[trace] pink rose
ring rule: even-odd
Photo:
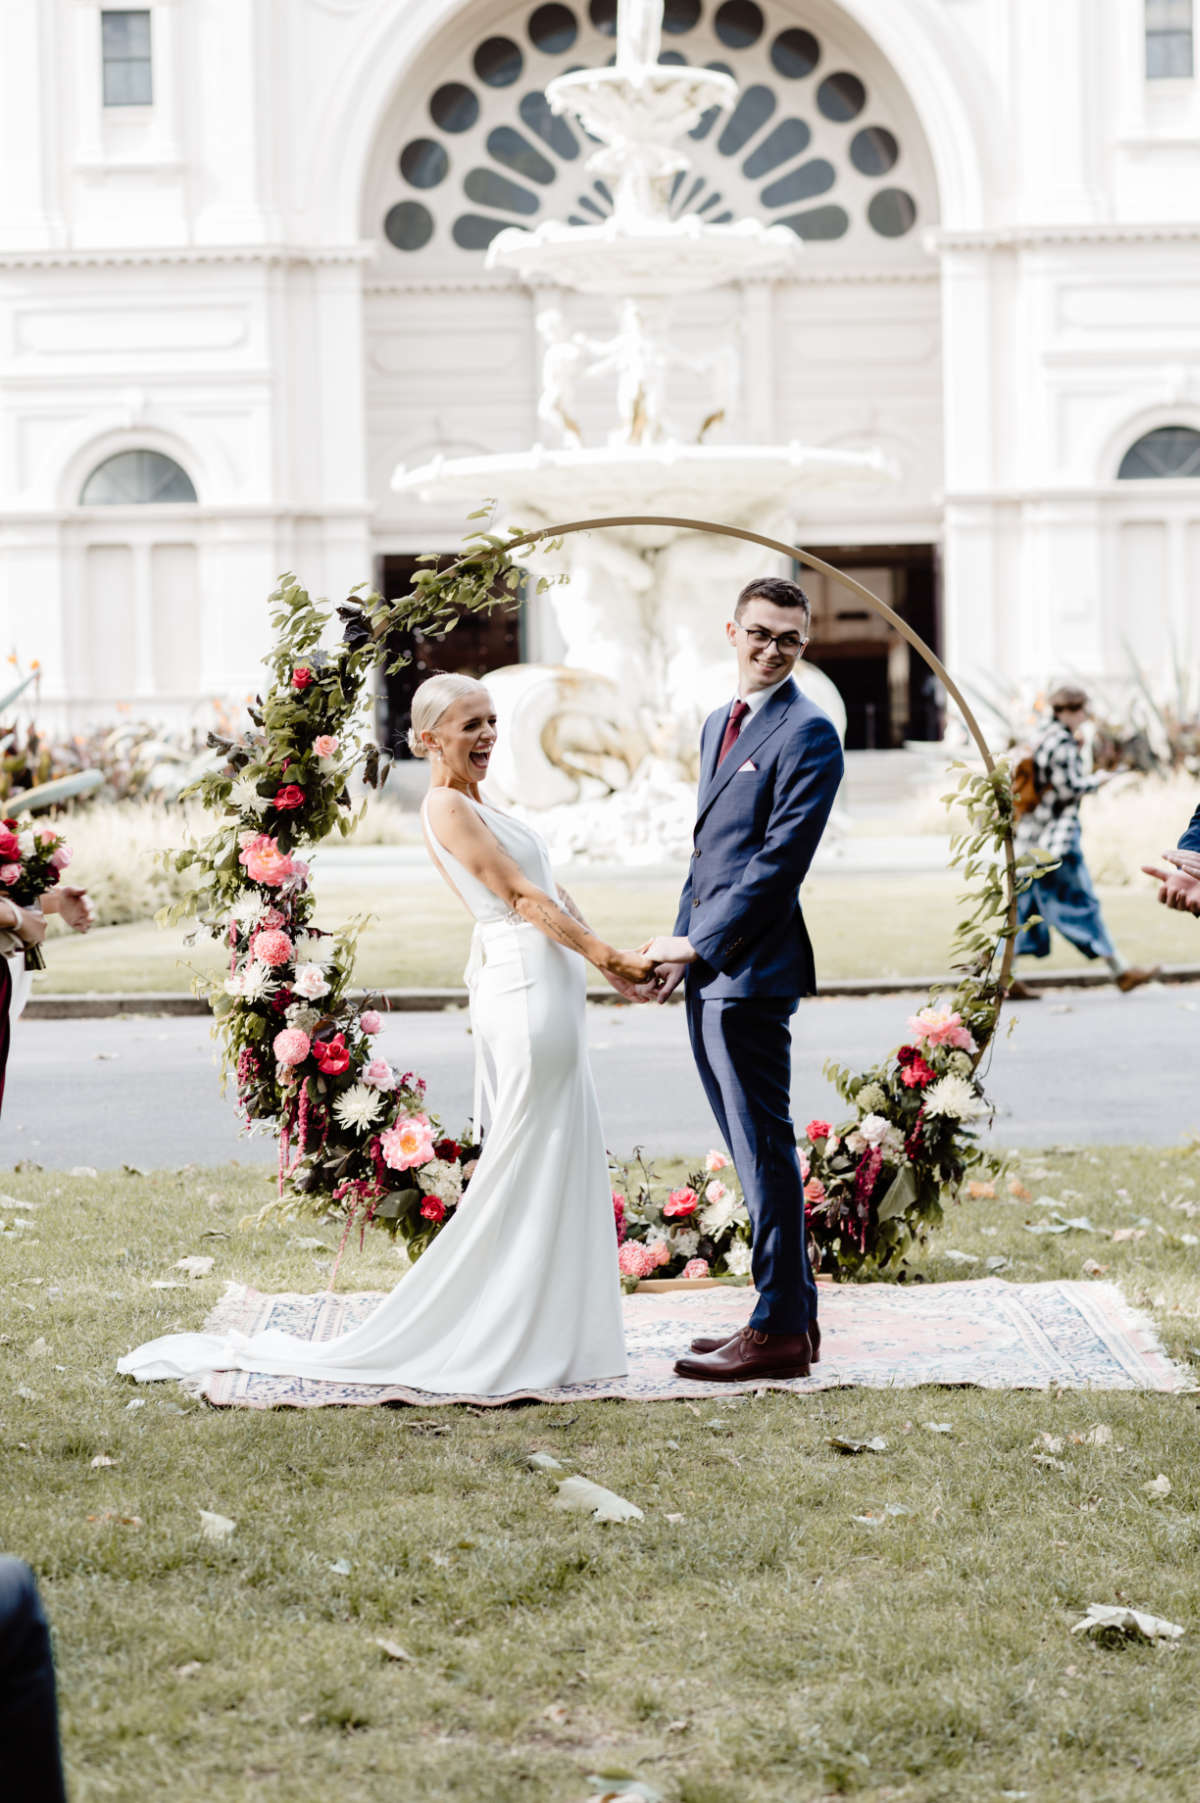
[[[275,968],[288,964],[292,956],[293,948],[291,939],[285,932],[276,929],[259,932],[251,942],[251,954],[253,958],[270,967]]]
[[[710,1269],[707,1259],[696,1257],[688,1261],[680,1275],[686,1279],[694,1279],[705,1278],[710,1275]]]
[[[62,844],[49,854],[48,862],[56,871],[61,872],[70,865],[73,855],[70,846]]]
[[[705,1191],[706,1199],[713,1203],[719,1204],[725,1201],[730,1193],[728,1187],[719,1180],[715,1179],[707,1184]]]
[[[433,1133],[428,1117],[422,1114],[407,1116],[400,1116],[395,1123],[380,1134],[380,1147],[385,1162],[391,1169],[404,1170],[427,1163],[434,1156]]]
[[[374,1035],[382,1031],[383,1021],[380,1013],[374,1010],[366,1010],[359,1016],[359,1025],[362,1032],[368,1035]]]
[[[419,1212],[422,1217],[434,1223],[441,1223],[445,1219],[447,1211],[446,1206],[440,1199],[432,1195],[427,1195],[421,1205]]]
[[[669,1264],[673,1255],[667,1239],[658,1240],[653,1246],[646,1248],[655,1268],[663,1267]]]
[[[380,1090],[392,1090],[396,1084],[395,1074],[387,1060],[377,1057],[368,1062],[362,1070],[361,1079],[367,1085]]]
[[[833,1131],[831,1123],[817,1119],[813,1119],[808,1124],[805,1130],[806,1137],[811,1142],[829,1138]]]
[[[273,800],[274,807],[279,811],[293,811],[303,806],[305,801],[305,792],[301,786],[294,783],[289,783],[281,786],[277,791]]]
[[[675,1189],[670,1193],[662,1211],[665,1219],[683,1219],[694,1213],[698,1204],[698,1197],[696,1191],[689,1187]]]
[[[20,856],[20,845],[17,835],[10,830],[7,829],[0,831],[0,859],[9,860],[17,860]]]
[[[59,836],[52,828],[42,827],[35,832],[35,842],[42,846],[52,846],[57,843]]]
[[[293,874],[293,861],[287,853],[281,851],[277,843],[269,834],[247,834],[243,836],[239,860],[251,881],[268,886],[278,886]]]
[[[339,747],[339,740],[337,736],[323,733],[315,738],[313,744],[314,754],[320,759],[330,759],[334,757]]]
[[[297,692],[304,692],[314,681],[312,671],[308,666],[301,665],[294,668],[291,679],[291,685]]]
[[[626,1201],[625,1196],[617,1192],[612,1192],[612,1200],[618,1245],[624,1243],[627,1234],[626,1225]]]
[[[16,885],[22,874],[22,866],[18,863],[9,863],[0,867],[0,882],[6,886]]]
[[[711,1173],[728,1167],[730,1161],[725,1154],[713,1148],[707,1153],[705,1161],[705,1168],[707,1172]]]
[[[959,1014],[946,1008],[927,1006],[909,1019],[908,1029],[913,1038],[930,1046],[944,1045],[972,1052],[976,1050],[976,1043],[967,1028],[963,1025]]]
[[[805,1184],[804,1193],[807,1202],[815,1205],[823,1202],[826,1198],[825,1187],[819,1178],[813,1177]]]
[[[297,1028],[287,1028],[278,1033],[273,1042],[273,1051],[278,1064],[288,1067],[299,1065],[308,1056],[311,1044],[308,1034]]]

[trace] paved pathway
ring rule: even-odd
[[[0,1133],[0,1167],[26,1156],[48,1166],[152,1166],[273,1159],[273,1142],[240,1135],[232,1102],[220,1095],[212,1042],[201,1019],[133,1018],[92,1021],[24,1021],[15,1038]],[[1066,992],[1010,1011],[1017,1025],[995,1047],[990,1089],[1000,1108],[995,1137],[1009,1146],[1060,1143],[1173,1143],[1200,1128],[1200,987],[1153,987],[1126,998],[1109,991]],[[623,1155],[638,1143],[662,1152],[695,1152],[715,1143],[715,1131],[689,1057],[681,1008],[589,1009],[594,1066],[610,1146]],[[798,1123],[840,1106],[820,1071],[826,1057],[854,1065],[873,1060],[903,1037],[905,1019],[920,997],[893,996],[805,1003],[795,1022],[795,1106]],[[451,1132],[460,1129],[469,1110],[473,1054],[465,1010],[397,1016],[386,1035],[388,1054],[428,1076],[430,1100]]]

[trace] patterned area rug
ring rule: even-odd
[[[1167,1359],[1151,1321],[1130,1307],[1117,1287],[1079,1281],[1020,1285],[990,1280],[903,1287],[884,1284],[821,1286],[822,1360],[809,1379],[743,1385],[705,1384],[676,1377],[672,1365],[694,1335],[733,1331],[746,1320],[754,1298],[746,1289],[722,1287],[673,1295],[631,1295],[624,1300],[628,1377],[506,1396],[448,1396],[393,1386],[336,1384],[234,1371],[216,1373],[193,1388],[215,1405],[256,1408],[402,1404],[433,1406],[460,1403],[491,1406],[519,1400],[570,1401],[611,1398],[642,1402],[707,1397],[766,1387],[803,1393],[841,1387],[975,1386],[994,1389],[1097,1389],[1181,1392],[1196,1388],[1190,1372]],[[257,1333],[269,1327],[324,1342],[360,1323],[381,1298],[374,1294],[266,1294],[233,1283],[205,1324],[207,1331]]]

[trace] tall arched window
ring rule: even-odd
[[[80,505],[118,505],[168,503],[195,503],[198,497],[191,479],[183,468],[171,458],[156,451],[141,449],[119,452],[102,461],[85,480],[80,497]]]
[[[1124,454],[1118,472],[1119,480],[1200,478],[1200,431],[1187,426],[1171,425],[1154,429],[1135,442]]]

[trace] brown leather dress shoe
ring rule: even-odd
[[[771,1335],[746,1326],[731,1340],[708,1355],[683,1357],[676,1362],[674,1369],[681,1376],[701,1381],[739,1382],[765,1378],[788,1378],[805,1377],[810,1374],[811,1348],[807,1333],[788,1335]]]
[[[690,1353],[701,1355],[714,1352],[737,1337],[740,1329],[733,1334],[719,1337],[701,1336],[691,1340]],[[810,1343],[810,1362],[815,1365],[820,1362],[821,1331],[817,1322],[812,1321],[807,1331]]]

